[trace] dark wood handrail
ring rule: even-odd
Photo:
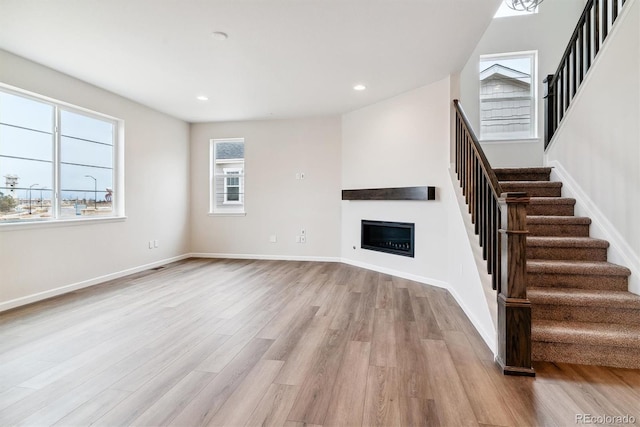
[[[455,119],[455,169],[468,207],[475,233],[478,235],[483,257],[487,264],[487,271],[491,276],[493,289],[498,291],[498,350],[496,360],[504,374],[525,375],[535,375],[531,365],[531,313],[530,304],[526,296],[527,279],[526,266],[526,205],[530,202],[527,193],[503,193],[495,172],[491,166],[459,101],[454,99]]]
[[[476,135],[472,130],[473,129],[458,99],[453,100],[456,111],[463,123],[466,129],[470,131],[469,133],[474,150],[480,161],[480,165],[483,171],[486,175],[488,179],[495,198],[498,199],[502,193],[502,190],[498,180],[484,152],[481,147]]]
[[[625,4],[627,0],[587,0],[584,9],[572,34],[555,73],[547,76],[544,81],[545,87],[545,136],[544,147],[547,149],[557,129],[600,49],[609,34]]]

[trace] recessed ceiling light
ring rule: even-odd
[[[228,39],[228,34],[224,32],[220,32],[216,31],[211,34],[211,37],[216,40],[221,41]]]
[[[366,86],[362,84],[358,84],[354,86],[353,89],[357,91],[362,91],[366,89]]]
[[[200,95],[196,97],[197,100],[202,101],[208,101],[209,99],[208,97],[203,95]]]

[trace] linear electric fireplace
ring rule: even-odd
[[[414,231],[415,225],[411,223],[387,222],[380,221],[362,220],[361,227],[361,248],[366,249],[410,257],[414,257]]]

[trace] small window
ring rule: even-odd
[[[536,96],[537,90],[535,72],[536,56],[535,52],[480,56],[480,138],[485,140],[508,139],[524,139],[536,137]]]
[[[245,175],[244,168],[244,138],[234,138],[232,139],[214,139],[210,141],[211,161],[211,195],[210,212],[216,214],[245,214],[244,204],[245,200],[244,187],[244,179]]]
[[[114,199],[118,121],[83,109],[49,99],[0,87],[0,224],[51,221],[62,219],[79,219],[89,217],[111,217],[124,215],[118,210]]]

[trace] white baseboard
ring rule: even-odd
[[[587,194],[565,169],[557,160],[547,161],[547,166],[552,167],[552,179],[558,180],[563,182],[562,192],[564,197],[576,198],[575,215],[590,217],[592,221],[590,231],[591,236],[609,241],[608,258],[609,262],[621,265],[630,269],[632,273],[629,279],[629,291],[636,294],[640,295],[640,258],[632,249],[623,237]]]
[[[242,259],[265,260],[274,260],[297,261],[328,262],[339,262],[341,261],[339,257],[300,256],[298,255],[274,255],[252,254],[215,253],[191,253],[187,256],[194,258],[209,258],[232,259]]]
[[[84,288],[96,285],[107,281],[116,279],[139,272],[153,268],[173,262],[182,260],[190,257],[189,253],[182,255],[127,269],[75,283],[46,291],[18,298],[0,303],[0,312],[6,311],[11,309],[29,304]]]
[[[443,281],[422,276],[412,274],[397,270],[382,267],[375,265],[353,260],[348,258],[341,258],[340,260],[342,263],[389,275],[398,277],[421,283],[435,286],[440,288],[449,289],[449,284]]]

